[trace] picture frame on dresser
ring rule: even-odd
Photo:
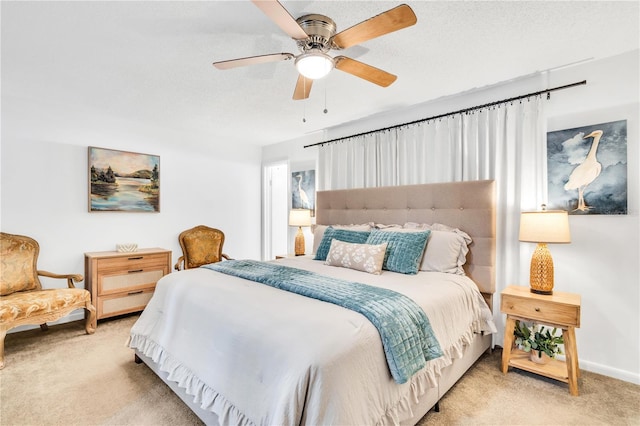
[[[160,157],[156,155],[94,147],[89,146],[88,151],[88,204],[89,212],[160,212]]]

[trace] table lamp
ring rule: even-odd
[[[520,222],[519,241],[526,242],[538,242],[531,259],[530,270],[530,289],[533,293],[549,295],[553,293],[554,279],[554,268],[552,256],[547,246],[548,243],[571,243],[570,232],[567,212],[560,210],[547,210],[543,204],[542,211],[530,212],[522,212]]]
[[[307,209],[291,209],[289,216],[289,226],[297,226],[298,230],[295,239],[295,256],[305,255],[305,242],[303,233],[302,226],[311,226],[311,211]]]

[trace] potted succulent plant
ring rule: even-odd
[[[562,334],[556,336],[557,328],[550,328],[534,324],[529,325],[521,321],[516,321],[516,325],[514,330],[515,342],[516,346],[527,352],[531,352],[531,361],[543,364],[548,362],[549,358],[554,358],[558,354],[562,354],[562,350],[560,346],[564,343]]]

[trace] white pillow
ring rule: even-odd
[[[393,224],[388,225],[384,224],[377,224],[377,223],[373,225],[376,229],[385,230],[389,229],[390,230],[396,230],[404,228],[401,226],[403,225]]]
[[[381,273],[387,246],[386,242],[379,245],[348,243],[333,238],[325,263],[326,265],[342,267],[366,272],[377,275]]]
[[[466,257],[469,251],[468,246],[472,241],[471,237],[467,234],[459,229],[436,223],[432,224],[419,224],[409,222],[405,224],[405,229],[418,230],[430,229],[431,231],[420,268],[421,271],[430,271],[450,273],[461,275],[465,275],[463,266],[466,262]]]
[[[313,244],[312,254],[316,254],[325,232],[329,225],[314,225],[313,230],[314,239]],[[365,223],[367,224],[353,225],[330,225],[336,229],[346,229],[356,231],[370,231],[374,225],[371,223]]]

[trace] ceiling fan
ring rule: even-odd
[[[293,96],[294,100],[307,99],[309,95],[313,80],[324,77],[334,68],[338,69],[383,87],[387,87],[397,79],[395,75],[345,56],[329,56],[328,51],[345,49],[369,40],[410,26],[416,23],[417,19],[412,9],[408,5],[403,4],[359,23],[337,34],[335,22],[329,17],[318,14],[308,14],[295,19],[289,13],[277,0],[251,0],[259,8],[287,34],[295,40],[301,53],[297,56],[291,53],[276,53],[222,61],[212,63],[217,68],[223,70],[238,67],[293,59],[299,74]]]

